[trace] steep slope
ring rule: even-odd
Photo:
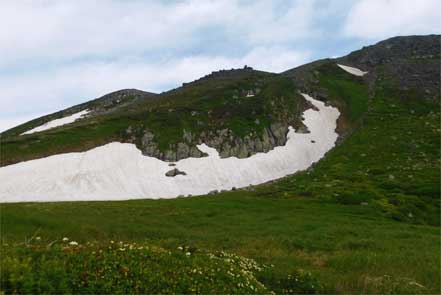
[[[285,73],[293,79],[296,84],[316,90],[315,95],[324,99],[339,101],[342,105],[338,108],[345,114],[348,121],[340,122],[343,129],[349,126],[348,132],[341,132],[343,138],[351,134],[341,145],[329,153],[326,158],[308,171],[283,180],[271,187],[270,191],[321,198],[334,202],[352,205],[364,204],[374,206],[394,219],[412,222],[439,225],[440,221],[440,134],[440,91],[439,87],[440,75],[440,36],[413,36],[393,38],[355,52],[337,60],[324,60],[297,68]],[[342,71],[336,67],[335,62],[357,67],[369,72],[360,78],[368,95],[360,99],[360,90],[349,85],[341,80]]]
[[[318,161],[327,151],[333,147],[337,136],[335,132],[336,122],[340,112],[336,109],[305,95],[305,98],[317,109],[304,111],[304,123],[309,130],[307,134],[296,133],[292,127],[288,134],[288,140],[284,146],[275,148],[267,153],[260,153],[244,159],[231,158],[221,159],[217,150],[203,144],[197,147],[208,157],[184,159],[172,164],[148,156],[144,156],[131,144],[114,143],[82,153],[58,155],[8,166],[0,169],[0,178],[6,180],[0,187],[1,202],[39,201],[96,200],[115,200],[131,198],[146,198],[173,197],[196,194],[206,194],[211,191],[238,188],[258,184],[285,176],[307,168],[314,162]],[[40,172],[36,176],[35,171]]]
[[[83,152],[114,141],[135,144],[145,158],[158,161],[154,170],[150,164],[145,166],[150,172],[123,172],[131,176],[127,183],[144,175],[156,175],[162,179],[156,186],[167,184],[168,190],[139,187],[134,190],[121,190],[115,198],[120,199],[125,194],[140,197],[157,197],[207,193],[211,190],[239,187],[275,179],[306,168],[321,158],[334,143],[333,134],[323,150],[317,158],[309,156],[307,150],[316,145],[315,135],[304,122],[303,114],[318,109],[318,101],[303,99],[301,91],[337,108],[341,114],[338,118],[336,129],[339,144],[353,133],[355,138],[365,131],[364,139],[368,141],[378,136],[369,127],[375,122],[374,130],[380,129],[382,134],[390,134],[385,125],[378,124],[386,118],[399,118],[402,125],[408,112],[420,119],[434,120],[438,117],[439,91],[434,90],[439,83],[439,36],[393,38],[362,49],[342,58],[322,60],[290,70],[280,75],[257,71],[247,67],[237,70],[219,71],[170,91],[144,99],[139,99],[58,128],[23,136],[7,132],[2,143],[2,165],[69,152]],[[232,158],[232,166],[226,168],[223,163],[218,167],[213,160],[214,151],[203,148],[202,143],[217,150],[220,160],[237,157],[253,162],[263,152],[267,160],[273,159],[270,153],[292,149],[301,151],[296,157],[282,163],[292,168],[285,170],[279,161],[263,164],[256,170],[256,165],[248,166],[242,161]],[[103,166],[97,170],[91,171],[84,166],[85,171],[68,173],[64,177],[69,185],[80,184],[82,194],[93,187],[94,179],[105,171],[120,171],[117,167]],[[436,195],[436,174],[430,161],[425,167],[429,195]],[[3,168],[4,173],[18,173],[15,179],[20,179],[23,169],[33,170],[33,165],[42,166],[34,162],[16,166]],[[211,163],[215,169],[198,174],[191,167],[181,168],[180,162],[187,159],[199,167],[204,167],[205,163]],[[385,189],[376,180],[373,185],[374,195],[388,198],[397,191]],[[299,149],[298,143],[288,142],[293,138],[309,138],[310,142]],[[17,185],[11,182],[3,185],[3,191],[11,193]],[[430,147],[428,159],[436,160],[437,154]],[[76,199],[70,190],[64,195],[69,199]],[[430,210],[436,212],[436,207],[429,197]],[[428,147],[416,144],[423,154]],[[376,144],[379,156],[385,147]],[[341,201],[340,193],[332,192],[332,196]],[[322,168],[325,176],[333,167]],[[393,72],[396,67],[401,69],[408,68],[412,70]],[[431,147],[437,147],[428,133]],[[30,185],[29,192],[39,190]],[[110,199],[110,192],[102,190],[101,195],[108,194]],[[322,123],[325,129],[334,125]],[[409,128],[419,128],[410,124],[415,121],[410,120]],[[396,134],[392,138],[401,138],[403,134]],[[295,190],[299,193],[303,193],[299,185]],[[54,179],[48,178],[45,182],[54,183]],[[290,126],[294,128],[295,133],[288,132]],[[400,109],[403,113],[395,114],[395,109]],[[112,183],[119,183],[108,179],[102,181]],[[382,209],[388,210],[387,205],[381,204]],[[306,167],[297,163],[309,163]],[[384,104],[384,99],[393,101]],[[269,171],[284,171],[276,174]],[[427,196],[424,192],[418,199]],[[403,189],[399,193],[410,193]],[[220,176],[213,180],[213,175]],[[431,122],[423,121],[431,126]]]
[[[13,129],[2,134],[2,166],[25,160],[39,158],[50,155],[68,152],[83,151],[114,141],[133,143],[146,155],[170,162],[190,157],[200,157],[204,155],[195,146],[204,143],[217,149],[222,157],[236,156],[242,159],[258,152],[266,152],[285,143],[287,139],[288,126],[299,128],[304,127],[301,121],[301,113],[308,108],[306,100],[298,93],[289,79],[268,73],[255,71],[250,68],[237,70],[220,71],[171,91],[146,99],[138,99],[132,103],[123,105],[110,111],[100,112],[96,115],[63,127],[21,137],[21,133],[39,124],[29,123]],[[73,110],[68,114],[89,108],[87,104]],[[45,123],[49,118],[44,118]]]
[[[105,95],[99,98],[66,109],[52,114],[35,119],[5,131],[1,133],[2,138],[5,139],[25,134],[31,134],[33,129],[36,129],[57,120],[61,120],[82,112],[87,112],[87,117],[91,118],[95,118],[96,116],[116,112],[123,107],[126,107],[140,101],[148,100],[155,96],[156,94],[134,89],[123,89]],[[54,124],[53,128],[67,124],[72,123],[77,120],[68,120],[60,124]],[[36,130],[39,132],[50,129],[52,128],[45,128],[47,129]],[[86,115],[86,113],[82,113],[82,115]]]

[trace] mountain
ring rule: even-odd
[[[221,70],[161,94],[154,94],[133,89],[116,91],[99,98],[29,122],[2,133],[1,175],[7,180],[0,187],[5,200],[93,200],[170,197],[204,194],[220,190],[228,190],[271,181],[309,168],[337,144],[343,143],[351,134],[367,132],[370,120],[383,121],[393,116],[405,121],[411,133],[416,131],[413,123],[427,115],[424,125],[431,126],[431,118],[437,118],[436,106],[439,102],[439,35],[391,38],[336,59],[325,59],[295,68],[279,74],[258,71],[246,66],[241,69]],[[429,142],[410,138],[414,146],[420,146]],[[376,132],[389,133],[385,126],[375,126]],[[403,137],[399,129],[391,138]],[[430,137],[429,144],[436,145]],[[37,170],[40,177],[33,176]],[[27,185],[18,185],[26,180]]]
[[[0,247],[0,289],[6,293],[112,293],[357,294],[438,294],[440,287],[440,118],[440,35],[393,37],[338,58],[319,60],[278,74],[259,71],[249,68],[218,71],[169,91],[155,94],[134,90],[123,90],[16,127],[1,134],[0,205],[2,237]]]

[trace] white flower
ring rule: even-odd
[[[190,252],[185,252],[187,253],[184,255],[189,256],[192,254]]]
[[[72,246],[76,246],[79,244],[75,241],[72,241],[68,244]]]
[[[61,240],[64,242],[66,242],[70,240],[66,237],[65,237]]]
[[[184,247],[180,246],[176,249],[181,250],[183,250],[183,248]]]
[[[35,239],[38,241],[42,240],[41,239],[40,235],[39,237],[38,235]]]

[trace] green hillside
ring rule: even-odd
[[[320,294],[435,294],[441,289],[440,270],[440,148],[439,36],[415,36],[389,39],[336,60],[328,59],[302,66],[280,74],[273,74],[246,69],[218,72],[174,90],[130,103],[113,112],[105,113],[62,127],[28,136],[17,136],[9,131],[2,134],[1,165],[68,151],[84,150],[115,140],[131,142],[126,129],[131,126],[135,144],[146,127],[153,133],[159,150],[172,149],[189,130],[195,136],[188,144],[195,144],[209,132],[227,128],[238,138],[251,134],[257,137],[274,123],[301,124],[299,115],[307,106],[298,91],[304,92],[339,108],[342,115],[338,121],[339,144],[320,161],[305,171],[262,185],[204,196],[159,200],[1,204],[1,290],[5,293],[147,293]],[[359,77],[348,74],[335,64],[345,62],[369,71],[368,75]],[[61,240],[65,237],[80,244],[69,245]],[[245,97],[249,90],[255,91],[255,96]]]

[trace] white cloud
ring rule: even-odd
[[[401,35],[441,33],[441,19],[440,4],[439,0],[362,0],[355,3],[348,15],[343,30],[347,36],[371,39],[377,39]]]
[[[99,0],[57,1],[53,0],[35,1],[1,0],[0,5],[0,88],[0,118],[20,117],[58,110],[121,88],[138,88],[150,91],[161,91],[195,79],[212,71],[224,68],[241,67],[245,64],[264,70],[279,71],[295,66],[309,58],[309,54],[304,48],[294,49],[294,41],[310,39],[314,30],[314,1],[306,3],[302,1],[228,0],[211,1],[199,0],[171,1],[135,1]]]
[[[299,1],[289,5],[282,13],[277,8],[276,1],[257,1],[251,2],[221,0],[217,1],[203,1],[199,0],[176,2],[140,1],[21,1],[11,0],[1,2],[0,17],[2,24],[0,28],[0,64],[11,66],[18,63],[26,63],[30,61],[55,61],[89,57],[97,57],[101,58],[125,55],[136,55],[162,50],[170,51],[190,48],[197,43],[201,47],[213,44],[203,43],[213,33],[226,38],[216,42],[231,42],[231,46],[239,47],[248,46],[259,46],[276,42],[285,43],[300,38],[307,38],[312,28],[312,0],[307,3]]]
[[[257,69],[275,72],[279,72],[296,66],[305,62],[310,55],[306,52],[300,52],[281,47],[259,47],[239,58],[230,58],[223,56],[211,56],[199,55],[148,63],[144,63],[138,59],[123,59],[112,62],[87,62],[64,66],[51,71],[44,72],[36,71],[3,77],[0,81],[2,112],[7,117],[14,115],[21,116],[36,113],[48,113],[60,110],[66,107],[98,97],[112,91],[124,88],[135,88],[148,91],[159,92],[179,85],[184,82],[189,82],[215,70],[243,67],[245,65],[253,66]]]

